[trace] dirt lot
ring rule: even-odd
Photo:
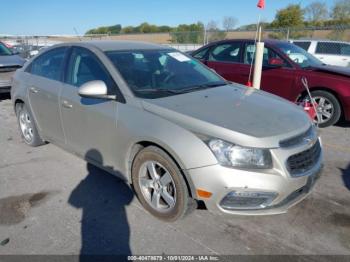
[[[181,221],[174,224],[161,223],[144,211],[128,187],[116,178],[87,164],[82,160],[51,144],[37,148],[30,148],[21,141],[11,103],[7,97],[1,97],[0,102],[0,254],[110,254],[235,254],[316,254],[333,255],[337,254],[350,255],[350,124],[322,130],[322,137],[325,150],[325,166],[324,173],[311,196],[287,214],[269,217],[224,217],[213,215],[205,210],[197,210]]]

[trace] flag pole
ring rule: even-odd
[[[259,17],[257,27],[257,36],[258,42],[256,39],[255,42],[256,45],[255,52],[254,75],[253,80],[253,87],[256,89],[260,89],[261,85],[262,72],[263,64],[264,48],[265,46],[263,41],[262,43],[262,28],[260,24],[261,22],[261,14],[259,14]],[[265,0],[259,0],[257,7],[261,9],[265,9]]]

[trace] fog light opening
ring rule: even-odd
[[[224,197],[220,203],[220,205],[223,209],[230,210],[246,210],[252,209],[250,210],[264,209],[270,206],[270,205],[276,198],[278,194],[273,192],[241,192],[233,191],[228,194]]]

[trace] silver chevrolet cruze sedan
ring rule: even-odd
[[[82,157],[87,161],[123,179],[131,184],[142,205],[157,218],[167,221],[174,221],[180,218],[197,203],[204,203],[208,210],[221,214],[252,215],[279,214],[304,199],[310,192],[319,176],[323,160],[321,143],[316,129],[301,108],[276,96],[236,84],[229,83],[199,62],[180,52],[165,46],[139,42],[115,41],[95,41],[61,44],[46,50],[30,61],[15,74],[11,93],[21,133],[25,142],[31,146],[37,146],[50,142]]]

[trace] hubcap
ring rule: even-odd
[[[318,97],[314,97],[314,99],[317,105],[317,113],[319,117],[319,122],[320,124],[328,122],[333,116],[334,114],[334,107],[332,102],[328,99],[324,97],[322,97],[316,96]]]
[[[175,206],[176,202],[176,189],[175,184],[168,170],[163,166],[159,163],[155,161],[146,161],[141,167],[139,173],[139,183],[143,196],[152,208],[159,212],[167,212]]]
[[[25,111],[21,111],[19,115],[19,120],[20,128],[24,138],[27,142],[31,142],[33,139],[33,127],[29,114]]]

